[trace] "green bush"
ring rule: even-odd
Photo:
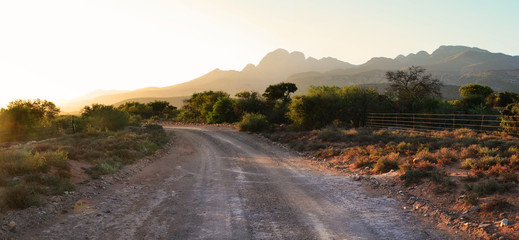
[[[374,166],[374,171],[377,173],[385,173],[390,171],[391,170],[395,170],[399,168],[397,159],[398,159],[399,154],[397,153],[390,153],[389,155],[383,156],[379,158],[376,162]]]
[[[90,169],[89,174],[93,177],[91,178],[97,179],[101,175],[111,174],[116,172],[120,169],[121,169],[122,165],[118,159],[114,158],[110,158],[108,159],[102,160],[98,162],[94,168]]]
[[[507,132],[513,134],[519,134],[519,103],[514,103],[516,104],[510,104],[505,107],[501,112],[501,126],[505,132]]]
[[[420,169],[408,169],[405,173],[400,176],[400,179],[403,180],[406,185],[413,183],[417,183],[421,181],[421,179],[428,177],[429,177],[430,174],[429,171]]]
[[[157,144],[151,141],[147,138],[145,139],[139,143],[139,151],[146,155],[150,155],[160,148]]]
[[[240,131],[259,132],[265,131],[269,128],[269,124],[266,117],[264,115],[255,113],[246,113],[238,124],[237,126]]]
[[[213,108],[218,99],[223,98],[228,98],[229,96],[228,94],[220,91],[215,92],[211,91],[206,91],[201,93],[194,93],[190,99],[186,100],[184,105],[177,118],[177,120],[184,122],[206,123],[209,118],[209,115],[213,112]]]
[[[82,113],[81,115],[84,120],[82,123],[87,125],[79,129],[90,131],[115,131],[120,130],[124,128],[130,124],[129,118],[129,114],[110,105],[94,104],[91,106],[86,106],[82,109]]]
[[[295,97],[289,107],[289,111],[288,116],[293,122],[294,127],[301,129],[318,129],[331,124],[335,121],[341,122],[347,125],[356,126],[364,126],[368,112],[374,112],[385,111],[384,106],[388,105],[389,100],[383,96],[378,94],[374,89],[365,89],[354,86],[341,88],[333,86],[321,86],[319,87],[311,86],[307,95]]]
[[[494,194],[494,193],[507,191],[511,188],[511,184],[505,183],[499,183],[496,179],[492,178],[487,178],[474,183],[466,183],[464,186],[467,190],[479,196],[485,196]]]
[[[60,109],[56,107],[54,103],[44,100],[37,99],[33,100],[16,100],[9,103],[6,108],[0,108],[0,142],[18,141],[37,140],[58,136],[58,128],[52,124],[52,123],[60,111]]]
[[[327,126],[329,127],[324,128],[319,131],[317,135],[321,140],[326,141],[334,142],[338,141],[343,140],[345,136],[340,129],[337,128],[332,126]]]
[[[232,123],[236,121],[237,117],[234,112],[233,103],[234,105],[234,100],[228,97],[220,97],[213,106],[213,111],[208,113],[206,122],[209,123]]]
[[[5,192],[2,197],[4,205],[10,208],[15,209],[22,209],[38,205],[40,204],[40,200],[37,187],[33,185],[27,185],[18,183],[7,187]]]
[[[51,195],[62,194],[66,191],[70,191],[74,190],[74,186],[71,182],[69,176],[64,177],[60,176],[45,175],[39,174],[26,175],[24,179],[26,184],[31,184],[41,186],[39,193]]]

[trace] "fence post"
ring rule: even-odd
[[[74,117],[75,116],[71,115],[71,122],[73,134],[77,133],[76,132],[74,121]]]
[[[455,120],[456,114],[453,114],[453,117],[452,124],[453,122],[452,126],[453,131],[455,128]]]
[[[482,115],[481,124],[480,131],[482,131],[484,120],[484,115]]]
[[[412,129],[415,130],[415,113],[413,113],[413,124]]]

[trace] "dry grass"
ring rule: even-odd
[[[329,163],[330,167],[341,168],[361,169],[365,173],[377,174],[384,173],[393,169],[401,169],[404,182],[422,182],[418,179],[426,178],[441,187],[441,192],[458,188],[448,176],[449,173],[462,172],[468,170],[477,178],[474,182],[465,184],[465,188],[459,187],[459,191],[464,191],[477,196],[498,194],[504,192],[517,182],[519,166],[519,140],[513,137],[496,134],[479,133],[469,129],[459,129],[452,131],[436,131],[424,132],[404,130],[393,130],[361,128],[353,129],[342,129],[335,127],[328,127],[323,129],[309,132],[287,133],[270,133],[269,137],[274,140],[278,140],[296,147],[298,151],[315,151],[306,146],[313,145],[319,145],[323,150],[318,150],[313,154],[320,158],[328,158],[333,156],[339,160]],[[485,192],[484,188],[496,189]]]
[[[117,132],[92,132],[62,137],[38,143],[0,150],[0,184],[7,189],[1,197],[3,206],[9,208],[24,208],[39,204],[39,195],[54,195],[73,190],[74,186],[70,181],[71,176],[69,159],[91,162],[95,166],[87,171],[94,178],[117,171],[123,166],[147,155],[151,155],[162,146],[168,142],[169,138],[161,126],[150,125],[144,128],[135,128]]]

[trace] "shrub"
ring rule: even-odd
[[[505,107],[501,112],[501,126],[504,130],[506,132],[514,134],[519,134],[519,103],[514,103],[516,104],[510,104]]]
[[[477,150],[480,155],[487,156],[495,156],[499,153],[499,149],[497,148],[480,147]]]
[[[413,147],[411,143],[401,142],[396,146],[396,148],[399,152],[406,153],[410,153],[413,149]]]
[[[236,121],[237,117],[235,113],[233,108],[234,100],[228,97],[219,97],[217,101],[214,103],[212,111],[208,113],[206,122],[209,123],[232,123]]]
[[[460,157],[463,158],[473,158],[477,156],[478,154],[478,150],[477,152],[478,146],[479,145],[472,144],[467,147],[462,149],[460,153]]]
[[[269,124],[266,117],[264,115],[255,113],[246,113],[238,124],[237,126],[240,131],[259,132],[265,131],[269,128]]]
[[[54,103],[44,100],[36,99],[34,100],[19,100],[11,101],[6,107],[0,109],[0,142],[20,141],[44,139],[58,135],[58,128],[51,125],[52,122],[60,111]]]
[[[429,171],[424,170],[420,169],[408,169],[405,173],[400,176],[400,179],[403,180],[406,185],[413,183],[417,183],[421,181],[421,179],[425,178],[429,176]]]
[[[360,155],[355,157],[355,163],[353,165],[354,168],[360,168],[371,167],[373,163],[373,161],[367,156]]]
[[[419,159],[433,163],[436,163],[437,161],[436,156],[430,152],[429,151],[428,149],[424,149],[420,151],[414,156],[415,159]]]
[[[101,175],[110,174],[118,171],[122,166],[120,162],[113,158],[109,158],[98,162],[95,167],[91,169],[90,173],[93,178],[97,178]]]
[[[305,149],[305,145],[302,143],[298,141],[294,141],[296,142],[291,142],[288,146],[296,151],[304,151]]]
[[[435,156],[437,160],[437,163],[442,166],[445,165],[447,165],[457,159],[458,153],[455,149],[447,148],[443,147],[445,148],[442,148],[435,153]]]
[[[338,155],[339,153],[340,155],[340,150],[336,149],[332,147],[325,149],[317,152],[315,155],[316,157],[321,158],[326,158]]]
[[[27,185],[18,183],[7,187],[5,192],[3,196],[3,202],[7,207],[15,209],[22,209],[27,208],[31,206],[40,205],[40,200],[37,187],[33,185]]]
[[[326,146],[325,144],[313,142],[309,144],[308,147],[309,149],[313,151],[325,148]]]
[[[130,124],[129,119],[129,115],[125,112],[114,107],[110,105],[94,104],[91,106],[85,106],[82,110],[81,115],[84,121],[81,123],[86,125],[81,129],[89,131],[115,131],[120,130],[124,128]]]
[[[466,196],[463,200],[465,204],[474,205],[476,205],[477,204],[479,199],[478,200],[478,195],[474,193],[471,193],[467,195]]]
[[[505,200],[507,199],[505,199],[501,197],[493,197],[490,201],[482,205],[482,207],[483,211],[490,212],[499,212],[510,208],[514,206]]]
[[[332,126],[327,126],[329,127],[324,128],[318,132],[317,136],[321,139],[321,140],[326,141],[334,142],[339,141],[343,139],[344,135],[341,131],[341,130],[337,128]]]
[[[51,195],[56,194],[61,194],[66,191],[70,191],[74,190],[74,185],[70,181],[69,177],[53,176],[37,174],[33,174],[25,176],[25,182],[31,184],[35,184],[39,185],[44,186],[38,193],[43,193]]]
[[[228,98],[229,96],[228,94],[220,91],[215,92],[211,91],[205,91],[200,93],[194,93],[191,98],[185,101],[185,104],[182,109],[177,118],[179,121],[188,122],[192,122],[205,123],[209,119],[208,117],[213,111],[213,107],[217,101],[221,98]]]
[[[316,129],[324,127],[331,124],[335,121],[345,123],[351,126],[364,126],[368,112],[384,111],[383,106],[390,100],[379,94],[373,89],[366,89],[355,86],[350,86],[341,88],[334,86],[311,86],[307,95],[295,97],[290,104],[288,116],[292,120],[295,127],[299,129]]]
[[[374,166],[374,171],[377,173],[383,173],[388,172],[391,170],[395,170],[399,168],[398,164],[399,154],[400,153],[390,153],[389,155],[383,156],[377,160]]]
[[[493,178],[489,178],[487,179],[483,179],[477,182],[473,183],[466,183],[464,186],[467,190],[479,196],[484,196],[493,194],[497,192],[502,192],[506,191],[510,189],[510,184],[502,184],[497,181]]]
[[[476,160],[472,158],[468,158],[466,159],[462,162],[461,167],[465,169],[472,169],[476,167]]]

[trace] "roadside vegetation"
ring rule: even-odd
[[[268,86],[264,93],[244,91],[236,94],[232,98],[228,93],[208,91],[193,94],[179,111],[178,117],[174,120],[181,122],[211,124],[218,123],[239,123],[241,131],[260,131],[284,129],[297,131],[304,130],[320,129],[331,125],[347,128],[365,126],[369,113],[416,113],[439,114],[483,114],[500,115],[502,131],[512,134],[517,134],[519,115],[519,94],[511,92],[494,92],[490,87],[477,84],[469,84],[460,88],[460,99],[452,101],[441,100],[440,90],[441,84],[439,80],[428,74],[424,68],[414,66],[405,71],[387,72],[386,77],[390,85],[385,94],[381,94],[374,90],[352,86],[341,87],[331,86],[311,86],[306,94],[291,96],[298,88],[292,83],[281,83]],[[265,117],[270,127],[254,128],[244,128],[244,122],[249,122],[250,114],[259,114]]]
[[[329,168],[366,175],[380,175],[390,184],[453,212],[459,212],[481,221],[498,221],[505,217],[519,219],[517,208],[519,204],[517,197],[519,166],[519,94],[511,92],[495,92],[490,87],[477,84],[470,84],[460,87],[460,99],[452,101],[441,100],[439,80],[428,74],[424,68],[413,66],[406,70],[388,71],[385,78],[391,83],[385,94],[381,94],[374,90],[356,87],[312,86],[305,95],[290,96],[298,88],[287,82],[269,86],[263,94],[255,92],[243,92],[236,94],[234,98],[223,92],[206,92],[194,94],[180,111],[178,121],[205,123],[235,123],[239,131],[260,132],[273,141],[282,143],[313,158]],[[468,114],[498,115],[494,132],[484,132],[483,123],[476,129],[463,128],[444,130],[418,131],[395,128],[366,128],[369,113],[389,113]],[[516,220],[514,228],[519,227]]]
[[[0,199],[2,208],[9,208],[20,209],[42,204],[42,197],[62,194],[67,191],[73,191],[75,187],[71,180],[71,161],[85,162],[90,167],[84,170],[93,178],[98,178],[102,175],[114,173],[124,166],[146,156],[152,155],[169,141],[169,137],[160,125],[149,124],[141,125],[160,119],[168,119],[177,115],[176,108],[171,106],[166,102],[153,102],[147,105],[134,102],[128,103],[118,107],[97,104],[83,107],[80,116],[59,116],[60,110],[50,101],[38,100],[17,100],[10,103],[7,107],[0,110]]]

